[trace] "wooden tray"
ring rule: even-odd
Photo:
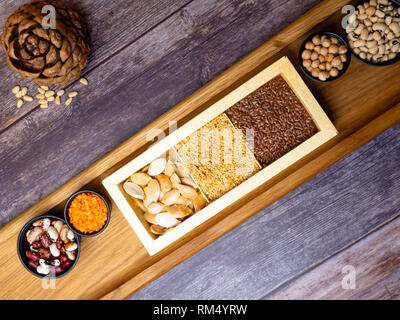
[[[146,134],[150,128],[168,129],[169,120],[177,120],[180,126],[222,97],[283,56],[288,56],[300,73],[300,68],[297,61],[298,51],[303,40],[312,32],[323,30],[340,32],[341,7],[353,1],[324,1],[235,65],[172,109],[114,150],[5,226],[0,231],[0,250],[2,257],[0,268],[0,299],[7,299],[121,299],[127,297],[189,257],[267,206],[309,179],[333,163],[371,139],[400,120],[400,63],[385,67],[370,67],[353,58],[347,73],[339,79],[329,83],[317,83],[302,76],[339,132],[336,137],[293,165],[197,228],[164,250],[153,256],[149,255],[118,209],[114,206],[110,224],[106,231],[96,238],[82,239],[80,262],[70,274],[56,282],[56,289],[43,290],[41,280],[30,275],[19,262],[16,247],[18,233],[28,219],[46,213],[61,213],[66,198],[75,191],[85,187],[105,192],[101,185],[103,179],[147,149]]]
[[[151,256],[154,255],[220,212],[257,188],[293,164],[337,135],[336,130],[287,57],[283,57],[232,91],[163,139],[154,144],[142,154],[125,165],[103,181],[104,186]],[[208,123],[216,117],[278,75],[282,76],[294,92],[318,128],[317,133],[269,165],[263,168],[257,163],[261,170],[219,198],[209,204],[204,208],[178,225],[162,236],[155,239],[149,229],[149,224],[142,220],[143,213],[139,208],[135,208],[125,195],[122,185],[130,176],[162,155],[172,151],[178,143]]]

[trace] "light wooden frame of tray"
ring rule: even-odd
[[[335,136],[338,132],[310,91],[287,57],[283,57],[222,98],[179,128],[158,142],[134,159],[103,180],[104,186],[139,238],[150,255],[154,255],[238,200],[245,195],[251,192],[273,177]],[[278,75],[282,76],[295,93],[314,121],[319,131],[313,136],[230,191],[178,225],[162,236],[156,238],[150,233],[148,224],[144,219],[141,212],[132,205],[122,188],[122,183],[132,174],[140,170],[145,166],[172,148],[177,144],[220,114]]]

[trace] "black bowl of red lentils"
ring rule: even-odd
[[[65,205],[64,212],[65,221],[72,230],[83,237],[90,237],[98,235],[106,229],[109,223],[111,215],[111,204],[107,198],[97,192],[88,190],[83,190],[77,192],[70,196]]]

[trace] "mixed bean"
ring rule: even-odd
[[[37,271],[37,273],[44,275],[53,274],[60,274],[70,268],[76,258],[78,247],[73,231],[69,229],[67,225],[60,220],[56,219],[45,218],[34,222],[32,226],[26,234],[26,239],[29,245],[29,250],[26,250],[25,254],[29,259],[28,264]]]

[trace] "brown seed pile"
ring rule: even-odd
[[[259,171],[260,167],[252,153],[247,146],[244,135],[233,127],[227,116],[223,113],[192,134],[177,145],[177,150],[180,156],[197,183],[210,201],[217,199]]]
[[[254,152],[257,159],[263,167],[264,167],[281,157],[294,148],[315,134],[318,130],[312,119],[303,106],[293,91],[281,76],[279,76],[271,80],[227,110],[226,113],[234,125],[241,130],[254,130]]]

